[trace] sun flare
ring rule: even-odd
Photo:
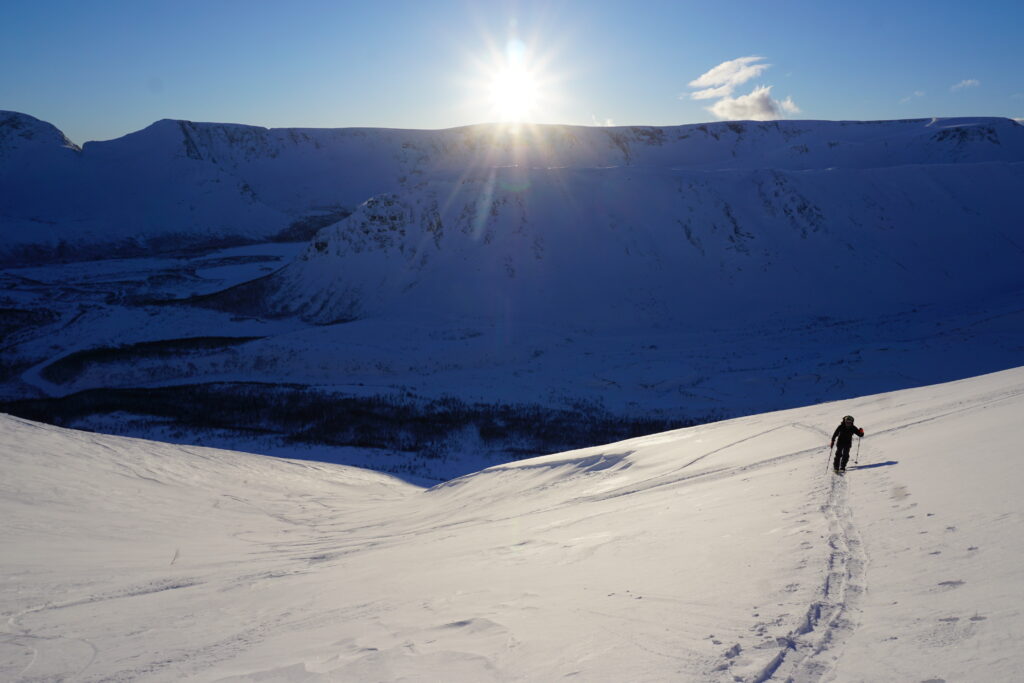
[[[540,86],[537,78],[526,69],[520,66],[510,65],[494,73],[489,86],[489,100],[492,108],[500,120],[510,122],[521,122],[530,119],[536,112],[540,96]]]
[[[476,93],[478,105],[485,109],[489,120],[513,124],[524,123],[536,123],[538,118],[544,117],[551,104],[550,96],[552,77],[545,69],[545,62],[533,49],[517,39],[510,39],[501,50],[492,48],[488,59],[478,61],[478,76],[473,88]]]

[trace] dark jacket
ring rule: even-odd
[[[854,424],[847,425],[844,421],[836,429],[833,434],[832,439],[833,443],[838,442],[839,447],[852,445],[852,438],[855,433],[859,437],[864,437],[864,430],[855,426]]]

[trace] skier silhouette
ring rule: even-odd
[[[855,434],[861,439],[864,435],[864,430],[855,426],[853,417],[847,414],[833,433],[830,446],[836,446],[834,462],[834,468],[836,472],[844,472],[849,458],[853,435]]]

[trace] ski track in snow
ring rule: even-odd
[[[844,642],[858,626],[859,601],[868,588],[867,573],[868,559],[848,501],[849,481],[845,475],[835,475],[829,468],[826,475],[828,479],[826,500],[821,508],[829,523],[828,553],[824,580],[818,590],[818,597],[809,607],[804,621],[786,637],[779,639],[781,647],[775,658],[759,673],[752,677],[733,677],[746,683],[763,683],[774,680],[796,683],[810,683],[823,680],[833,671],[840,658]],[[992,406],[1021,396],[1024,391],[1000,390],[980,397],[964,406],[957,404],[922,418],[879,430],[871,435],[889,434],[954,416],[984,410]],[[725,655],[726,670],[739,651],[737,646]],[[808,428],[827,436],[826,432],[817,428],[793,424]]]
[[[860,596],[867,588],[867,560],[847,499],[848,483],[844,476],[828,473],[831,480],[827,487],[827,498],[821,509],[829,522],[828,553],[824,579],[817,592],[817,598],[809,607],[803,622],[787,636],[780,639],[780,651],[759,674],[746,680],[752,683],[763,683],[770,680],[780,680],[807,683],[821,680],[831,671],[841,652],[843,641],[857,626],[857,605]]]
[[[779,652],[763,669],[752,676],[730,676],[729,680],[757,683],[778,680],[806,683],[821,680],[834,666],[844,639],[857,625],[857,601],[867,586],[867,559],[847,499],[848,482],[844,476],[834,475],[828,467],[826,483],[814,493],[826,498],[820,509],[828,521],[829,533],[827,541],[829,549],[822,582],[801,623],[786,636],[778,638]],[[740,467],[713,468],[697,474],[676,475],[642,482],[627,489],[573,500],[572,504],[634,494],[660,487],[676,485],[695,478],[711,479],[774,465],[793,458],[820,454],[821,448],[811,448],[783,455]],[[679,472],[717,454],[780,429],[791,428],[804,429],[828,439],[829,433],[811,425],[793,422],[766,429],[726,444],[692,459],[680,467]],[[718,679],[722,672],[727,672],[742,651],[738,644],[727,650],[714,672],[708,672],[709,679]],[[672,657],[666,653],[650,650],[638,643],[639,648],[660,656]],[[1012,398],[1012,394],[998,396],[994,401]],[[904,425],[881,433],[912,426]]]
[[[752,674],[735,673],[731,671],[735,663],[748,664],[738,643],[726,650],[717,666],[706,674],[709,680],[741,681],[745,683],[764,683],[771,680],[805,683],[822,680],[831,670],[841,651],[843,640],[857,625],[857,603],[867,584],[866,570],[867,560],[847,499],[848,483],[845,476],[835,475],[829,467],[824,482],[812,495],[826,498],[820,508],[828,523],[829,533],[827,540],[829,550],[823,572],[823,579],[801,622],[786,635],[778,638],[779,651],[762,669]],[[828,438],[829,433],[817,427],[795,422],[769,429],[721,447],[689,462],[687,466],[721,451],[773,431],[787,427],[802,429]],[[813,448],[784,455],[739,468],[744,471],[776,464],[780,461],[802,456],[820,455],[821,448]],[[700,476],[720,476],[725,472],[736,474],[732,467],[707,471]],[[686,477],[661,484],[677,483]]]

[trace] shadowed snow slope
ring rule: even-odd
[[[795,172],[804,170],[890,168],[907,165],[1009,163],[1024,161],[1024,127],[1009,119],[971,118],[870,122],[734,122],[666,127],[474,126],[438,131],[371,129],[267,129],[254,126],[163,120],[122,138],[75,147],[54,126],[22,113],[0,111],[0,245],[0,261],[93,258],[118,253],[146,253],[235,240],[259,240],[282,234],[296,236],[331,223],[371,197],[389,193],[407,194],[434,177],[505,167],[548,169],[596,169],[615,167],[701,171],[776,169]]]
[[[839,306],[848,315],[874,314],[954,300],[979,300],[1024,286],[1020,264],[1024,253],[1019,216],[1024,215],[1024,163],[926,165],[871,169],[696,171],[623,167],[608,169],[499,169],[434,178],[413,189],[369,199],[344,221],[322,230],[301,256],[277,273],[223,294],[218,307],[258,314],[297,314],[315,324],[380,316],[457,316],[590,325],[649,326],[721,319],[760,319],[799,311],[805,316],[834,313]]]
[[[1013,466],[1018,439],[1010,428],[1024,409],[1024,368],[941,385],[738,419],[490,468],[424,491],[368,471],[69,431],[8,417],[0,417],[0,570],[0,680],[407,681],[546,681],[571,676],[587,681],[1014,680],[1021,672],[1022,595],[1021,468]],[[826,471],[829,436],[844,413],[853,413],[866,431],[857,463],[843,478]]]

